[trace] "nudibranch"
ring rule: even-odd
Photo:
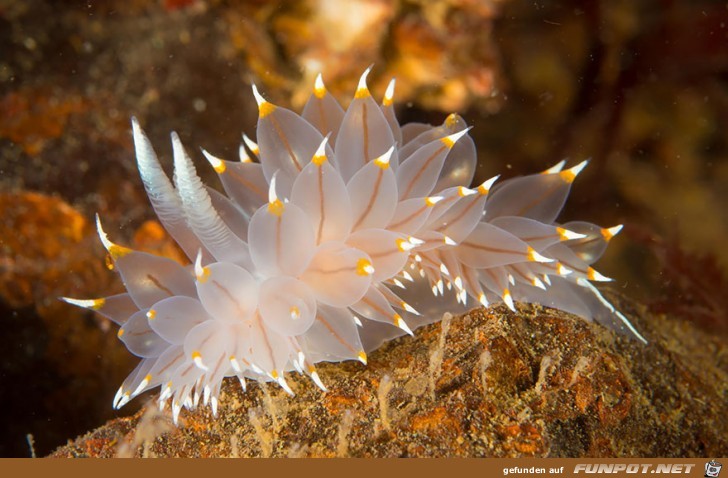
[[[222,160],[203,150],[203,154],[221,180],[225,194],[204,185],[177,135],[172,133],[174,180],[165,174],[150,143],[135,118],[132,123],[136,157],[142,181],[158,219],[188,257],[189,265],[115,244],[107,237],[97,216],[98,233],[126,287],[125,293],[94,300],[63,299],[71,304],[91,309],[119,325],[118,338],[141,360],[118,390],[112,406],[119,408],[143,392],[160,386],[160,408],[170,401],[175,424],[182,407],[194,409],[201,399],[216,415],[222,379],[235,376],[245,389],[246,380],[274,381],[291,394],[285,375],[294,371],[308,375],[322,391],[326,389],[315,367],[321,361],[367,360],[366,353],[390,339],[439,318],[444,311],[461,312],[470,304],[487,307],[501,302],[514,311],[516,301],[537,303],[567,311],[645,341],[627,319],[606,300],[592,282],[609,281],[592,267],[621,226],[607,228],[584,222],[555,223],[573,182],[587,162],[565,169],[563,161],[540,173],[498,182],[496,177],[470,188],[476,165],[476,148],[463,118],[452,113],[441,126],[413,123],[399,126],[393,105],[395,80],[391,81],[380,104],[369,93],[366,70],[346,111],[326,89],[320,75],[301,115],[267,101],[253,85],[253,93],[258,105],[257,142],[244,135],[238,161]]]

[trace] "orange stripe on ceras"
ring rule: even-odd
[[[550,188],[546,189],[543,194],[522,207],[515,215],[520,216],[525,216],[527,211],[531,209],[537,204],[541,202],[556,189],[560,186],[557,184]]]
[[[328,121],[326,117],[323,105],[322,97],[317,96],[318,100],[316,103],[318,112],[320,117],[321,125],[321,131],[326,132],[330,131],[328,127]]]
[[[362,297],[361,301],[368,305],[373,309],[381,314],[386,317],[388,316],[387,311],[383,309],[366,297]]]
[[[369,135],[367,119],[368,115],[367,105],[365,101],[362,104],[362,116],[363,138],[363,155],[364,165],[368,162],[369,158]]]
[[[499,283],[499,279],[495,274],[492,269],[483,269],[491,278],[494,282],[497,288],[502,286]]]
[[[167,369],[178,361],[184,357],[183,352],[181,352],[170,361],[169,362],[169,363],[159,370],[157,373],[158,376],[163,374]]]
[[[441,231],[447,228],[462,219],[472,207],[476,204],[478,200],[481,196],[477,196],[472,199],[470,204],[469,204],[453,219],[446,224],[441,225],[436,231]]]
[[[294,165],[298,171],[302,171],[302,167],[298,161],[295,155],[277,120],[271,117],[270,120],[283,144],[289,155]]]
[[[190,371],[196,367],[194,364],[190,364],[180,375],[182,377],[183,377],[189,373]],[[180,394],[180,396],[183,396],[183,394]]]
[[[282,215],[278,215],[276,219],[276,234],[275,232],[276,238],[276,264],[278,268],[281,268],[282,241],[281,233],[282,219]]]
[[[520,240],[524,242],[528,242],[542,240],[556,237],[560,237],[561,236],[557,233],[558,234],[551,234],[539,236],[519,237]]]
[[[410,221],[419,214],[428,208],[433,206],[429,206],[426,202],[424,205],[405,218],[397,222],[398,223],[388,225],[386,229],[393,230],[397,228]]]
[[[367,206],[358,219],[354,225],[352,229],[354,230],[358,228],[358,227],[370,213],[373,207],[375,199],[377,196],[380,188],[384,170],[380,168],[377,172],[378,174],[375,183],[373,192]]]
[[[250,190],[267,202],[268,199],[267,192],[261,189],[256,183],[249,181],[232,168],[228,168],[225,174],[231,175],[236,181],[243,185],[246,189]]]
[[[317,315],[316,319],[320,321],[333,336],[343,345],[347,348],[353,353],[355,354],[358,352],[354,348],[343,339],[333,328],[323,317]]]
[[[356,270],[356,266],[344,266],[334,269],[329,269],[313,268],[309,267],[306,272],[309,273],[332,274]]]
[[[408,186],[405,190],[405,192],[401,197],[407,197],[410,193],[416,182],[419,178],[424,172],[437,155],[441,153],[448,146],[444,145],[439,148],[427,159],[422,167],[413,178],[410,182]]]
[[[324,222],[325,218],[325,208],[324,206],[325,202],[324,198],[323,179],[323,168],[318,166],[318,182],[319,202],[320,216],[317,234],[316,243],[320,245]]]
[[[273,367],[275,367],[275,363],[272,348],[266,332],[262,322],[262,318],[261,318],[259,313],[256,309],[255,315],[255,319],[261,331],[269,358],[271,363]]]
[[[528,283],[530,284],[532,280],[532,277],[528,277],[525,273],[518,268],[516,267],[509,267],[509,270],[513,271],[516,275],[520,276],[523,279]]]
[[[128,333],[129,336],[136,336],[134,337],[143,336],[149,334],[149,333],[153,333],[153,329],[148,329],[144,331],[140,332],[129,332],[128,330],[120,329],[120,331],[124,330],[119,337],[120,337]]]
[[[462,275],[464,281],[464,285],[467,290],[468,286],[475,294],[476,291],[475,284],[478,284],[478,281],[471,277],[471,273],[472,269],[466,266],[461,266],[460,271]]]
[[[367,252],[370,258],[374,259],[375,258],[381,258],[400,252],[398,249],[394,248],[390,249],[387,249],[374,252],[371,251]]]
[[[579,273],[583,274],[587,276],[589,275],[589,273],[588,269],[586,270],[576,267],[569,263],[563,260],[557,260],[559,261],[555,261],[555,269],[556,271],[558,267],[556,264],[560,264],[573,271]]]
[[[209,374],[209,376],[214,377],[218,372],[226,356],[225,354],[221,354],[219,358],[216,365],[213,370],[213,372]]]
[[[168,294],[169,296],[173,296],[174,294],[171,290],[162,284],[157,278],[150,274],[146,274],[146,278],[154,284],[154,286]]]
[[[239,303],[228,289],[216,280],[212,280],[211,283],[219,289],[235,307],[237,312],[240,317],[244,317],[244,312]]]
[[[524,252],[516,250],[511,250],[499,248],[484,246],[467,242],[461,242],[460,245],[490,252],[501,253],[506,253],[522,255],[525,257],[527,256],[527,252]]]
[[[419,252],[420,259],[421,257],[421,261],[420,263],[425,265],[434,270],[439,270],[439,265],[434,259],[429,256],[430,251],[424,251],[420,253]]]

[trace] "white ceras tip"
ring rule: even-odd
[[[366,92],[368,91],[367,80],[368,75],[370,72],[373,66],[369,66],[363,73],[360,77],[357,88],[357,94],[360,94],[360,92]]]
[[[502,298],[505,303],[510,310],[514,312],[516,311],[514,302],[511,295],[509,289],[504,289]]]
[[[587,235],[575,232],[564,228],[558,227],[557,230],[560,236],[561,240],[569,240],[582,239],[588,236]]]
[[[623,228],[623,225],[619,225],[602,229],[602,233],[605,240],[608,241],[613,237],[621,232]]]
[[[160,395],[158,401],[162,402],[166,401],[172,395],[171,382],[169,382],[162,391]]]
[[[560,263],[558,263],[556,267],[556,270],[559,275],[564,276],[565,276],[570,274],[574,272],[570,269],[564,266]],[[549,285],[551,285],[550,283],[549,281]]]
[[[566,160],[561,160],[553,166],[543,171],[543,174],[553,174],[561,172],[563,168],[566,163]]]
[[[112,408],[116,409],[118,408],[118,404],[123,394],[123,387],[119,387],[119,388],[116,393],[112,402]]]
[[[134,397],[138,395],[144,391],[144,390],[149,384],[151,380],[151,376],[147,375],[140,383],[135,390],[135,391],[130,395]]]
[[[312,380],[323,392],[327,392],[328,391],[326,387],[323,383],[319,375],[315,369],[311,371],[310,376]]]
[[[298,360],[294,359],[292,361],[294,368],[299,374],[303,373],[303,369],[301,365]]]
[[[589,161],[588,159],[581,162],[573,167],[569,169],[575,176],[579,174],[587,165],[588,165]]]
[[[206,372],[209,368],[204,364],[201,353],[198,351],[193,351],[191,355],[192,360],[195,365],[196,366],[200,369]]]
[[[251,163],[253,162],[249,155],[248,155],[244,144],[240,144],[238,151],[239,159],[241,163]]]
[[[407,303],[403,301],[401,304],[404,310],[415,315],[422,315],[417,310]]]
[[[419,239],[411,236],[408,236],[408,243],[409,241],[412,245],[417,246],[424,244],[425,241]]]
[[[290,387],[286,381],[283,375],[281,374],[276,380],[277,382],[285,392],[291,396],[295,396],[295,394]]]
[[[120,409],[127,403],[131,400],[130,392],[126,390],[122,395],[116,407],[118,409]]]
[[[416,247],[417,246],[408,240],[403,238],[398,238],[394,241],[398,249],[402,252],[408,252]]]
[[[206,268],[202,266],[202,251],[203,250],[199,249],[194,263],[194,271],[196,279],[200,282],[203,282],[207,275]]]
[[[182,407],[180,403],[178,401],[174,401],[172,407],[173,417],[173,421],[175,425],[177,425],[180,412]]]
[[[259,147],[257,143],[255,142],[245,134],[243,134],[243,140],[245,144],[248,148],[253,154],[258,155],[259,151]]]
[[[328,142],[330,135],[330,133],[325,136],[317,149],[315,153],[315,156],[321,157],[325,157],[326,155],[326,146]]]
[[[217,397],[213,397],[211,398],[210,399],[210,407],[212,410],[212,416],[216,418],[217,418],[217,406],[218,402],[217,401]]]
[[[389,83],[385,91],[382,104],[385,106],[392,105],[394,96],[396,79],[392,78]]]
[[[252,83],[252,91],[255,99],[258,106],[260,106],[268,102],[260,93],[256,85]]]
[[[461,276],[456,276],[454,280],[454,283],[457,289],[461,291],[464,290],[463,287],[463,281]]]
[[[614,280],[610,278],[603,275],[591,267],[589,267],[587,271],[588,276],[589,280],[591,280],[601,282],[610,282]]]
[[[549,258],[542,255],[529,246],[527,251],[527,255],[529,260],[534,262],[545,263],[549,263],[554,262],[554,259]]]
[[[468,295],[466,290],[462,288],[458,294],[460,295],[460,299],[463,305],[466,306],[467,304]]]
[[[446,235],[444,235],[444,242],[446,245],[450,245],[453,246],[458,244],[453,240],[453,239]]]
[[[99,214],[97,212],[96,217],[96,222],[97,232],[102,243],[106,250],[110,251],[115,244],[109,240],[107,235],[103,228],[101,223]]]
[[[406,323],[402,317],[397,314],[395,317],[395,325],[404,331],[411,336],[415,336],[414,335],[412,331]]]
[[[323,96],[323,95],[326,91],[325,85],[323,81],[322,74],[318,73],[315,79],[314,86],[314,90],[317,95],[319,95]]]
[[[445,198],[442,196],[429,196],[425,198],[425,202],[428,207],[432,207],[433,206]]]
[[[206,159],[216,172],[221,173],[225,171],[225,164],[223,160],[211,154],[203,148],[200,149]]]
[[[271,179],[269,187],[268,196],[269,204],[273,204],[277,202],[279,199],[276,192],[276,179],[278,172],[277,170],[273,175]]]
[[[384,169],[389,165],[391,157],[395,149],[395,145],[392,145],[385,153],[374,159],[374,163],[381,168]]]
[[[546,290],[546,286],[544,284],[539,278],[534,276],[532,280],[532,285],[543,290]]]
[[[242,367],[241,367],[239,362],[236,358],[235,356],[231,356],[229,359],[231,365],[233,369],[236,373],[242,373]]]
[[[450,274],[449,270],[448,269],[445,265],[444,263],[441,263],[439,268],[440,272],[444,274],[449,276]]]
[[[140,135],[142,131],[139,123],[137,118],[134,116],[131,117],[132,130],[136,141],[136,136]]]
[[[458,189],[458,195],[461,197],[465,197],[473,195],[478,193],[478,190],[474,189],[471,189],[463,186],[459,186]]]
[[[472,127],[471,126],[459,131],[455,133],[449,135],[443,138],[444,143],[451,147],[460,139],[469,132]]]
[[[494,183],[499,179],[500,175],[497,175],[485,181],[477,188],[478,192],[482,195],[488,194]]]
[[[95,309],[93,308],[99,307],[99,303],[100,299],[77,299],[66,297],[60,297],[59,299],[69,304],[84,308]]]

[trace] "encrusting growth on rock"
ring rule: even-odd
[[[278,387],[267,387],[276,412],[266,405],[267,397],[261,385],[252,382],[245,393],[230,381],[223,385],[217,419],[207,412],[185,415],[180,428],[173,428],[170,413],[156,414],[157,436],[152,438],[144,432],[147,412],[156,408],[152,402],[134,417],[118,419],[59,449],[52,456],[117,456],[122,449],[135,456],[268,456],[277,457],[500,456],[690,456],[723,455],[728,448],[728,415],[724,399],[728,390],[728,375],[722,362],[720,338],[692,328],[690,324],[669,316],[651,317],[644,308],[621,300],[616,302],[633,317],[651,341],[649,348],[565,313],[538,306],[519,305],[515,314],[504,307],[474,310],[451,321],[444,347],[439,375],[434,382],[434,397],[418,384],[429,383],[432,351],[438,348],[443,331],[439,323],[420,328],[414,336],[393,340],[369,355],[369,363],[320,364],[319,373],[329,389],[325,394],[304,377],[292,376],[289,382],[294,398]],[[671,373],[656,373],[656,364]]]

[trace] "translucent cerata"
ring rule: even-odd
[[[222,182],[224,194],[203,184],[177,135],[173,133],[174,173],[172,181],[164,172],[151,145],[135,118],[132,123],[137,163],[143,183],[157,218],[189,258],[189,265],[117,245],[108,238],[97,216],[98,233],[125,285],[126,293],[90,300],[63,298],[69,303],[96,311],[120,326],[118,337],[141,361],[119,388],[113,404],[117,409],[144,391],[161,386],[160,408],[170,402],[175,423],[182,407],[194,409],[201,401],[216,413],[222,379],[236,376],[244,388],[247,380],[274,381],[292,394],[284,376],[289,373],[305,374],[326,391],[314,365],[320,361],[367,360],[366,352],[421,325],[439,320],[443,313],[502,303],[514,311],[516,301],[537,303],[567,311],[645,341],[624,316],[608,302],[591,282],[609,280],[591,267],[622,227],[602,227],[583,221],[556,223],[572,184],[587,162],[565,169],[564,161],[538,174],[498,181],[496,177],[471,187],[476,165],[476,149],[464,119],[453,113],[439,127],[420,123],[398,124],[393,106],[394,80],[390,84],[380,104],[369,94],[366,70],[346,111],[326,89],[320,75],[301,115],[269,102],[253,87],[259,110],[256,142],[245,135],[238,161],[227,161],[202,151]]]

